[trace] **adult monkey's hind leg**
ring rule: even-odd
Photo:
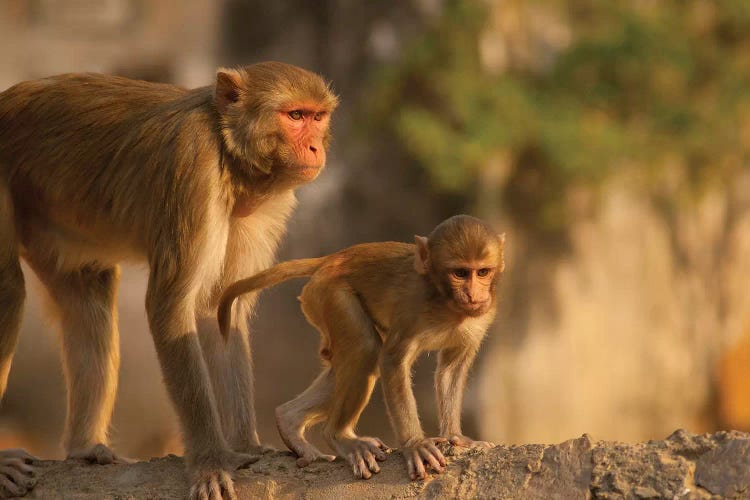
[[[196,315],[196,298],[201,284],[199,279],[206,263],[210,262],[210,248],[201,240],[195,240],[191,248],[181,248],[178,241],[168,240],[164,247],[151,262],[146,304],[148,320],[167,389],[178,413],[185,441],[185,458],[192,477],[190,497],[194,499],[215,498],[236,498],[230,472],[255,462],[260,457],[236,452],[230,449],[222,431],[215,398],[197,334]],[[189,234],[203,234],[198,229]]]
[[[1,181],[0,183],[0,398],[4,395],[6,388],[12,360],[17,344],[25,298],[25,284],[19,259],[13,208],[9,193]],[[0,498],[23,496],[34,486],[33,469],[29,464],[36,459],[21,449],[0,450]]]
[[[211,379],[222,429],[230,448],[238,452],[258,454],[270,449],[261,445],[258,437],[254,403],[254,389],[253,366],[250,345],[250,336],[247,320],[249,316],[250,304],[245,300],[239,300],[234,309],[235,317],[226,342],[220,335],[215,313],[199,319],[197,325],[203,353]]]
[[[117,323],[116,298],[120,272],[118,266],[103,266],[93,263],[71,271],[58,271],[54,261],[47,256],[29,255],[29,262],[49,292],[51,303],[61,326],[63,368],[67,389],[67,413],[64,437],[64,444],[68,457],[80,459],[99,464],[128,463],[128,459],[118,456],[109,448],[107,436],[117,391],[119,363],[119,335]]]

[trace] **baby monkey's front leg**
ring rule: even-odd
[[[417,353],[416,346],[409,346],[400,349],[398,345],[392,346],[386,345],[381,356],[380,367],[384,397],[389,416],[399,441],[401,451],[406,461],[409,477],[413,480],[426,478],[425,463],[436,472],[440,474],[448,463],[436,444],[447,441],[443,438],[425,438],[418,416],[416,403],[411,386],[411,368]]]
[[[488,448],[493,447],[493,443],[475,440],[463,435],[461,428],[461,412],[463,395],[469,370],[476,356],[478,345],[471,344],[463,346],[443,349],[438,356],[437,369],[435,375],[435,384],[440,430],[440,435],[454,446],[473,448],[478,447]]]

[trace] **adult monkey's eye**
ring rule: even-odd
[[[477,275],[480,277],[485,277],[490,274],[490,269],[488,268],[482,268],[477,271]]]
[[[314,119],[316,121],[321,121],[325,113],[323,112],[317,112],[316,114],[315,112]]]
[[[301,110],[293,110],[288,113],[289,117],[293,119],[294,120],[299,120],[302,118],[303,114]]]
[[[470,274],[468,269],[461,268],[453,270],[453,275],[456,277],[460,279],[464,279],[468,278],[469,274]]]

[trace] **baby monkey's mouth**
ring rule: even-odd
[[[488,301],[480,302],[464,302],[454,301],[454,306],[453,308],[456,312],[470,316],[479,316],[486,312],[489,303]]]

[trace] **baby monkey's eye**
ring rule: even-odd
[[[471,272],[467,269],[463,268],[459,268],[452,271],[453,275],[458,278],[461,279],[465,279],[469,277],[470,273]]]
[[[301,110],[293,110],[288,113],[288,116],[294,120],[299,120],[302,118],[303,114]]]
[[[326,114],[323,112],[318,112],[314,114],[314,120],[319,121],[321,121],[323,117]]]
[[[477,275],[480,277],[485,277],[489,275],[491,270],[488,268],[482,268],[477,271]]]

